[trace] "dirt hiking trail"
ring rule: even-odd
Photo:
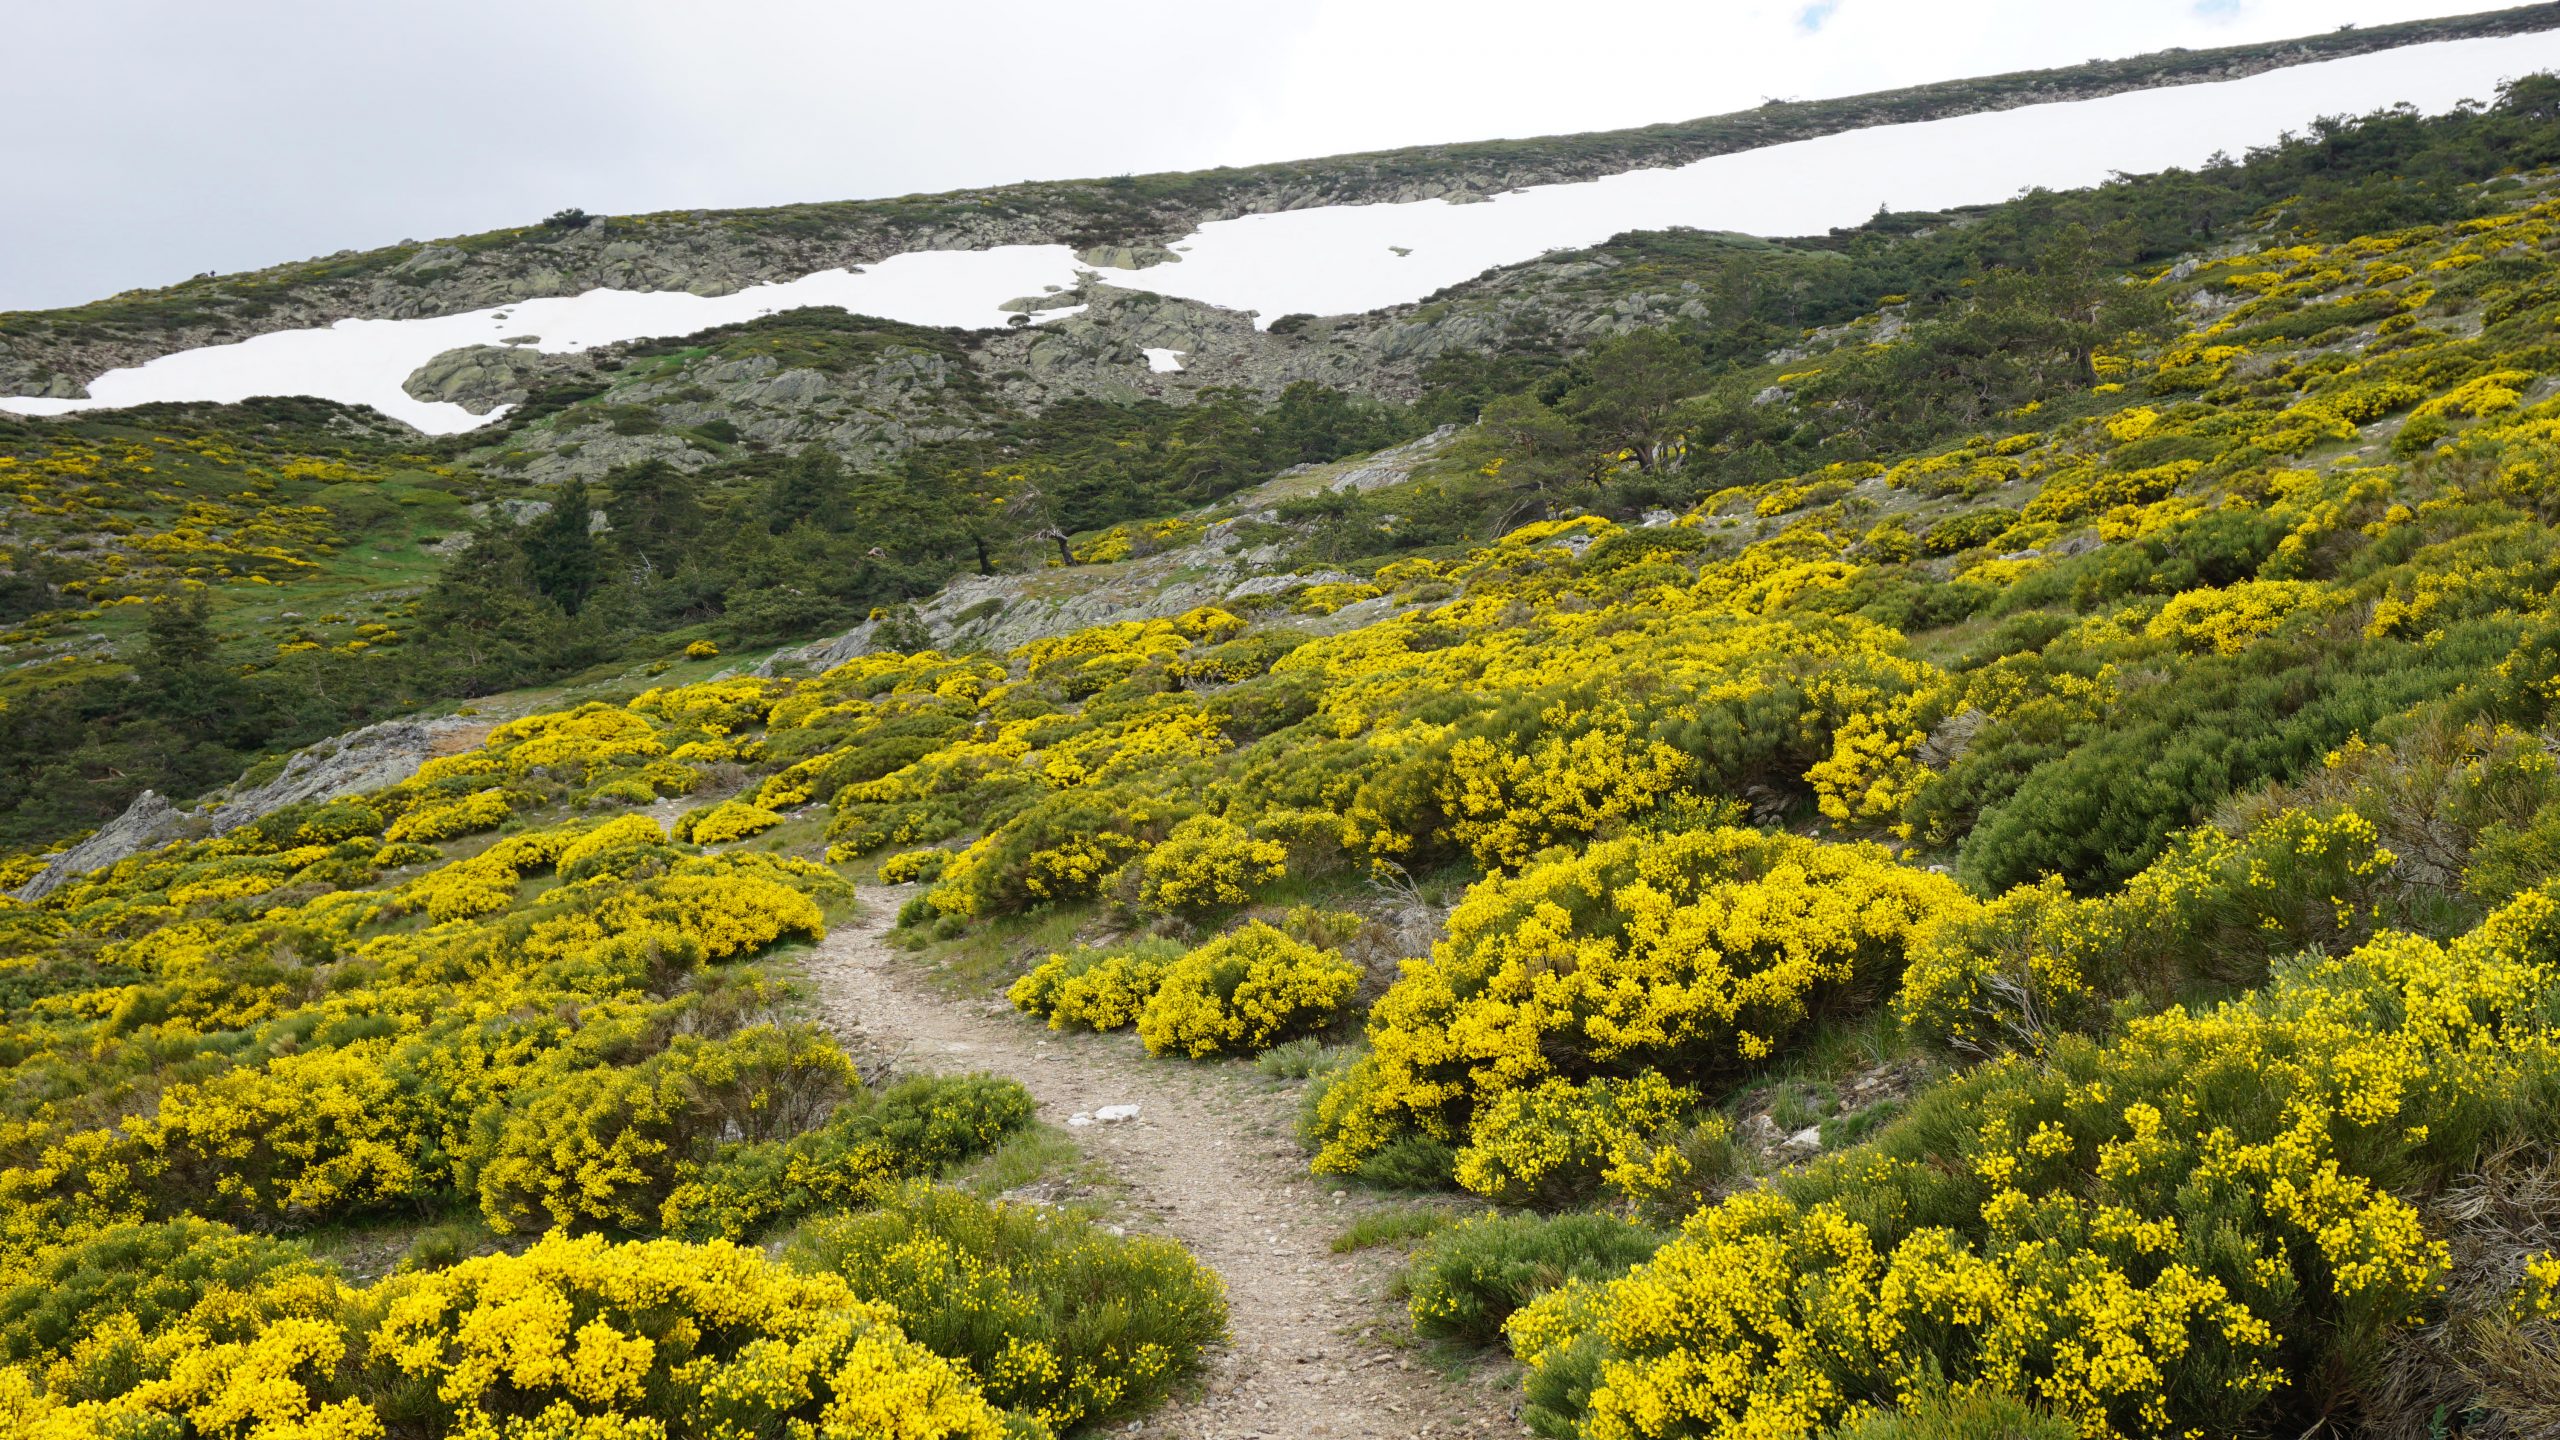
[[[1120,1104],[1140,1107],[1136,1120],[1080,1126],[1070,1133],[1126,1187],[1126,1209],[1179,1241],[1228,1282],[1231,1344],[1212,1354],[1199,1393],[1112,1428],[1114,1433],[1202,1440],[1304,1440],[1304,1436],[1509,1440],[1525,1433],[1511,1415],[1518,1390],[1492,1367],[1470,1381],[1448,1381],[1421,1359],[1370,1336],[1405,1332],[1403,1306],[1384,1295],[1398,1252],[1331,1253],[1330,1241],[1371,1200],[1309,1174],[1290,1127],[1295,1091],[1263,1084],[1243,1067],[1151,1059],[1130,1037],[1055,1034],[1017,1014],[998,996],[956,997],[937,988],[884,939],[904,894],[864,885],[859,916],[833,932],[807,961],[825,1018],[848,1043],[895,1058],[903,1069],[994,1072],[1025,1084],[1052,1125]]]

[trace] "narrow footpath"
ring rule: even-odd
[[[1137,1105],[1137,1119],[1077,1126],[1075,1139],[1126,1188],[1125,1203],[1226,1278],[1232,1343],[1211,1357],[1199,1396],[1152,1412],[1119,1432],[1197,1440],[1299,1440],[1303,1437],[1390,1437],[1394,1440],[1508,1439],[1525,1433],[1511,1415],[1518,1391],[1491,1374],[1466,1382],[1446,1380],[1416,1354],[1379,1337],[1404,1331],[1402,1306],[1385,1295],[1396,1251],[1332,1254],[1329,1242],[1371,1200],[1310,1175],[1289,1127],[1295,1092],[1266,1084],[1241,1067],[1151,1059],[1129,1036],[1058,1035],[1023,1018],[996,996],[963,998],[939,991],[883,939],[903,895],[866,885],[858,918],[833,932],[807,963],[827,1021],[851,1045],[895,1057],[903,1069],[994,1072],[1025,1084],[1052,1125],[1113,1106]]]

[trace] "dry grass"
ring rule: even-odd
[[[2518,1321],[2508,1308],[2530,1259],[2560,1248],[2560,1154],[2538,1147],[2513,1147],[2487,1159],[2473,1175],[2426,1206],[2431,1230],[2449,1240],[2453,1257],[2442,1316],[2424,1327],[2403,1333],[2384,1357],[2366,1400],[2367,1412],[2358,1432],[2377,1440],[2431,1440],[2455,1434],[2477,1440],[2538,1440],[2560,1434],[2560,1321]]]

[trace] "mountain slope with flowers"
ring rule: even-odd
[[[267,404],[28,423],[8,431],[20,514],[121,541],[72,551],[53,589],[97,598],[88,618],[33,611],[19,643],[128,624],[139,653],[63,646],[52,714],[193,739],[242,703],[440,673],[477,714],[407,779],[191,829],[0,912],[0,1417],[37,1436],[1014,1435],[1260,1422],[1219,1411],[1221,1360],[1269,1340],[1256,1267],[1306,1264],[1307,1225],[1176,1244],[1114,1210],[1109,1165],[1142,1160],[1034,1119],[1048,1032],[1079,1031],[1075,1065],[1254,1092],[1226,1135],[1343,1194],[1341,1252],[1398,1247],[1409,1342],[1470,1383],[1515,1385],[1522,1424],[1591,1439],[2546,1435],[2560,1418],[2560,534],[2560,82],[2533,77],[2476,112],[2341,121],[2237,163],[1782,246],[1641,234],[1434,302],[1512,320],[1396,397],[1317,388],[987,409],[866,468],[820,444],[744,454],[696,487],[646,458],[536,492],[336,407]],[[616,364],[736,363],[758,346],[864,367],[945,341],[798,316]],[[532,392],[521,426],[664,427],[627,373],[592,394]],[[921,1034],[1013,1038],[927,1062],[871,1043],[885,992],[838,964],[850,932]],[[438,547],[415,595],[367,594],[322,547]],[[226,653],[214,621],[335,587],[345,608]],[[1538,326],[1526,296],[1601,296],[1627,324]],[[0,880],[29,880],[62,830],[29,823]],[[1250,1128],[1277,1088],[1296,1103],[1294,1140]]]

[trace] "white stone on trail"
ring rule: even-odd
[[[1100,1123],[1117,1123],[1136,1120],[1140,1113],[1140,1107],[1135,1104],[1119,1104],[1102,1107],[1093,1112],[1093,1118]]]

